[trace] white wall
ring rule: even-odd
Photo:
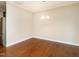
[[[6,12],[7,12],[6,15],[7,13],[6,20],[6,45],[8,46],[12,44],[16,43],[20,41],[23,41],[23,39],[26,39],[31,36],[32,32],[32,13],[23,9],[20,8],[16,6],[12,5],[8,3],[7,2],[6,9],[7,7]]]
[[[72,44],[79,45],[79,4],[74,4],[66,6],[53,9],[41,12],[35,13],[34,16],[34,36],[38,37],[47,38],[50,40],[61,41],[62,42],[66,42]],[[41,19],[41,16],[48,16],[51,18],[49,19]]]

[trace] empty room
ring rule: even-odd
[[[6,42],[5,46],[6,48],[5,55],[2,56],[11,57],[79,57],[79,2],[77,1],[9,1],[7,2],[6,3]]]

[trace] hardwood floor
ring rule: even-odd
[[[4,46],[0,44],[0,57],[6,56],[5,55],[5,51],[6,53],[5,49],[6,50]]]
[[[77,46],[69,45],[61,43],[51,41],[34,38],[30,38],[32,39],[27,40],[12,46],[7,47],[6,54],[6,56],[10,56],[11,58],[11,56],[18,57],[16,56],[20,57],[24,57],[22,56],[27,57],[25,56],[32,57],[74,57],[79,56],[79,47]]]

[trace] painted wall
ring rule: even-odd
[[[71,4],[73,5],[63,6],[65,7],[60,7],[53,9],[41,12],[35,13],[34,16],[34,36],[39,37],[45,38],[49,38],[49,40],[53,40],[58,41],[65,42],[73,44],[79,45],[79,4]],[[41,18],[42,16],[42,20]]]
[[[20,8],[14,5],[7,3],[6,8],[6,13],[7,11],[6,15],[7,13],[6,20],[6,40],[7,46],[17,42],[19,41],[23,41],[23,39],[25,39],[31,36],[32,32],[32,13],[23,9]]]

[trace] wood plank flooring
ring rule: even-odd
[[[0,44],[0,57],[6,56],[5,55],[6,50],[4,46]]]
[[[70,45],[56,42],[46,40],[34,38],[29,39],[27,40],[12,46],[7,47],[6,54],[6,56],[13,57],[27,57],[25,56],[30,57],[77,57],[75,56],[79,57],[79,47],[77,46]]]

